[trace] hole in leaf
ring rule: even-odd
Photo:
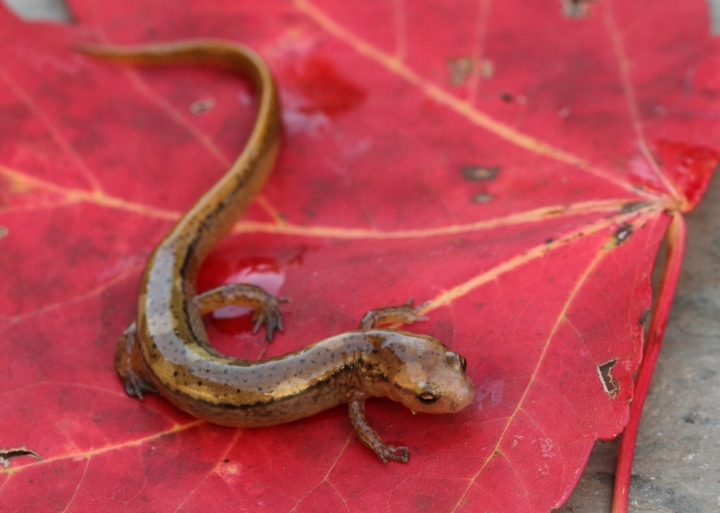
[[[5,469],[9,467],[11,459],[24,456],[30,456],[34,458],[38,461],[42,461],[42,458],[38,454],[31,450],[25,447],[17,447],[19,448],[5,449],[0,449],[0,463]]]
[[[598,371],[605,391],[610,398],[613,399],[618,396],[619,388],[619,383],[611,374],[612,370],[617,363],[618,359],[615,358],[598,366]]]

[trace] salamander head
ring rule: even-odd
[[[466,361],[461,355],[450,350],[440,342],[432,337],[394,330],[374,330],[365,334],[366,339],[372,342],[375,348],[372,354],[366,358],[366,364],[362,377],[367,392],[373,395],[386,397],[402,403],[411,410],[429,413],[454,413],[466,407],[474,399],[474,386],[466,374]]]

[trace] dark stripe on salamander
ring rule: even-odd
[[[281,403],[286,400],[298,399],[296,396],[288,396],[281,399],[271,397],[267,400],[250,403],[241,404],[224,402],[222,403],[217,403],[200,399],[194,399],[193,402],[197,404],[201,404],[208,407],[215,408],[219,408],[227,410],[249,410],[258,407]],[[338,378],[344,371],[352,370],[351,366],[343,366],[336,372],[304,389],[304,392],[311,391],[324,385],[330,384],[329,382]],[[186,394],[168,388],[169,391],[183,399],[187,398]]]
[[[187,280],[187,272],[197,247],[201,243],[203,236],[203,232],[207,229],[208,225],[204,221],[195,232],[195,236],[189,244],[184,256],[183,262],[180,270],[180,274],[183,281]],[[211,211],[210,217],[214,218],[225,208],[226,204],[230,203],[237,192],[245,186],[247,181],[247,176],[239,174],[238,178],[246,178],[237,180],[235,185],[225,197],[223,201],[218,203],[215,209]],[[195,342],[202,346],[205,338],[194,331],[193,323],[189,322],[190,317],[189,308],[189,301],[185,299],[182,306],[185,322]],[[249,166],[253,164],[252,160],[248,165]]]

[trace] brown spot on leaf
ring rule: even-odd
[[[469,57],[461,57],[455,58],[448,59],[447,64],[450,75],[450,86],[462,86],[467,80],[467,79],[473,71],[474,67],[473,59]]]
[[[42,458],[36,453],[28,448],[23,446],[23,447],[14,448],[10,449],[0,449],[0,464],[6,469],[10,466],[10,459],[25,456],[30,456],[34,458],[38,461],[42,461]]]
[[[600,376],[603,387],[607,395],[613,400],[618,395],[620,387],[618,382],[612,375],[612,370],[619,360],[615,358],[602,364],[598,365],[598,372]]]
[[[490,194],[485,192],[486,193],[481,193],[476,195],[472,198],[473,203],[480,204],[490,202],[493,198],[494,197]]]
[[[573,18],[584,18],[587,14],[588,6],[596,1],[594,0],[562,0],[563,8],[563,14],[568,17]]]
[[[500,170],[500,166],[491,166],[472,165],[468,166],[465,166],[461,169],[462,177],[469,181],[490,181],[496,178]]]
[[[626,223],[623,223],[616,231],[613,236],[614,241],[616,246],[618,246],[627,240],[627,239],[633,232],[633,226]]]
[[[515,98],[512,94],[503,91],[499,93],[499,98],[503,101],[507,103],[513,103]]]
[[[620,210],[620,213],[630,213],[641,209],[651,204],[647,202],[638,201],[635,201],[624,204]]]
[[[498,95],[503,102],[520,105],[525,105],[527,102],[527,98],[523,95],[514,95],[511,93],[505,91],[501,91]]]
[[[192,114],[197,116],[205,113],[213,109],[216,103],[215,98],[207,98],[205,99],[201,99],[194,102],[190,105],[190,110]]]

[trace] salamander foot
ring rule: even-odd
[[[409,461],[410,453],[408,448],[404,446],[397,446],[385,443],[368,422],[365,416],[365,403],[367,396],[363,392],[355,391],[349,392],[348,412],[351,423],[357,434],[364,444],[374,451],[379,458],[385,463],[390,460],[406,463]]]
[[[262,325],[266,330],[266,340],[273,341],[275,331],[284,331],[282,319],[278,306],[281,303],[290,302],[288,298],[277,298],[258,286],[247,284],[229,284],[211,290],[197,296],[195,300],[201,314],[204,315],[224,306],[233,305],[245,306],[253,309],[252,320],[254,324],[253,333],[257,333]]]
[[[385,307],[368,311],[363,317],[359,325],[360,330],[372,329],[382,325],[401,323],[402,324],[409,324],[420,321],[426,321],[428,318],[419,313],[423,305],[416,307],[412,307],[413,301],[411,297],[405,304],[398,306]]]
[[[123,333],[118,342],[115,360],[115,365],[118,375],[124,386],[127,395],[143,400],[143,393],[158,393],[154,385],[148,380],[143,377],[140,372],[140,359],[136,342],[136,324],[132,323]]]

